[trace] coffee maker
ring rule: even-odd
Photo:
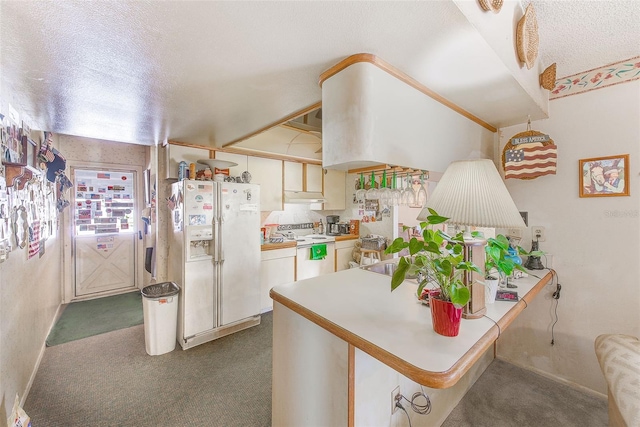
[[[339,223],[339,216],[337,215],[329,215],[326,217],[327,225],[326,234],[329,235],[340,235],[340,231],[338,223]]]

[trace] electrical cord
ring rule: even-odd
[[[559,281],[559,276],[557,272],[553,269],[549,269],[552,274],[552,285],[554,278],[556,283],[556,289],[552,295],[552,297],[556,303],[554,309],[554,315],[555,319],[551,327],[551,332],[552,338],[550,343],[553,347],[555,344],[555,338],[554,333],[555,325],[558,323],[559,319],[557,311],[558,306],[562,287]],[[545,258],[545,265],[546,263],[546,256]]]
[[[523,297],[518,297],[518,300],[524,302],[525,304],[525,309],[528,308],[528,305],[526,301]]]
[[[407,411],[402,405],[399,401],[397,402],[396,403],[396,407],[397,407],[403,410],[407,417],[409,423],[409,427],[412,427],[411,420],[409,415]]]
[[[421,391],[413,393],[411,400],[408,399],[401,394],[396,397],[396,402],[395,406],[403,410],[405,413],[409,422],[409,427],[411,427],[411,420],[407,410],[404,407],[401,402],[402,399],[406,400],[410,405],[412,410],[417,413],[421,415],[428,415],[431,411],[431,403],[430,399],[423,389],[422,385],[420,385]],[[423,397],[426,402],[422,404],[415,401],[420,397]]]
[[[559,296],[558,298],[554,298],[556,302],[555,309],[554,307],[555,320],[553,324],[552,323],[551,332],[552,336],[551,345],[553,346],[555,343],[554,334],[554,330],[555,326],[558,321],[558,318],[557,309],[559,301]]]
[[[421,384],[421,392],[415,392],[412,396],[411,400],[409,400],[405,397],[401,395],[401,397],[407,401],[410,405],[413,411],[421,415],[428,415],[431,411],[431,403],[430,399],[423,389]],[[415,400],[420,397],[424,397],[427,403],[422,404],[416,403]]]
[[[501,329],[499,325],[495,320],[491,318],[486,315],[483,315],[483,317],[485,317],[490,320],[494,322],[498,329],[498,337],[495,339],[499,339],[501,335]]]

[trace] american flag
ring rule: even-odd
[[[505,154],[505,178],[530,179],[545,175],[556,173],[557,146],[554,144],[543,146],[540,144],[522,144],[506,151]]]

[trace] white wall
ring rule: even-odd
[[[45,253],[41,258],[37,256],[28,260],[28,245],[21,249],[15,246],[8,259],[0,264],[0,425],[4,425],[13,405],[17,393],[22,401],[35,373],[35,369],[44,350],[44,343],[61,301],[61,267],[62,261],[61,250],[60,225],[45,242]],[[0,111],[7,112],[7,104],[0,102]]]
[[[0,265],[0,421],[1,425],[10,413],[17,392],[23,400],[27,387],[35,374],[34,370],[44,349],[44,343],[61,300],[60,291],[61,267],[62,260],[60,238],[53,236],[46,241],[45,253],[42,258],[27,259],[27,248],[14,250],[6,261]]]
[[[507,180],[506,184],[518,208],[529,213],[529,225],[546,226],[546,241],[541,244],[541,249],[553,254],[553,267],[558,272],[562,290],[557,309],[558,319],[555,329],[555,346],[550,345],[555,303],[550,297],[556,287],[547,287],[519,317],[499,340],[499,356],[512,362],[585,387],[606,394],[606,387],[594,353],[594,339],[601,333],[621,333],[640,336],[640,186],[638,170],[640,163],[640,80],[551,101],[551,118],[532,123],[532,128],[550,135],[558,147],[557,175],[528,180]],[[630,154],[630,197],[579,198],[578,159],[619,154]],[[501,150],[511,136],[524,130],[523,125],[502,129],[500,141]]]
[[[46,241],[45,252],[42,258],[27,259],[27,248],[14,250],[6,261],[0,264],[0,421],[2,426],[10,411],[17,392],[23,401],[43,351],[46,338],[62,301],[63,261],[63,241],[69,240],[63,222],[63,216],[58,216],[58,230]],[[66,158],[68,162],[85,161],[134,165],[144,165],[148,162],[147,147],[61,135],[54,137],[54,145]],[[69,216],[69,207],[64,213]]]

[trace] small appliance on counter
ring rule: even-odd
[[[359,234],[359,227],[360,221],[358,220],[350,220],[349,227],[350,225],[350,230],[349,230],[351,235],[355,235],[358,236]]]
[[[326,217],[327,223],[326,234],[329,235],[334,235],[332,236],[340,235],[339,218],[341,218],[337,215],[329,215]]]
[[[342,235],[346,235],[350,234],[350,224],[341,222],[341,223],[338,224],[339,230],[339,234]]]

